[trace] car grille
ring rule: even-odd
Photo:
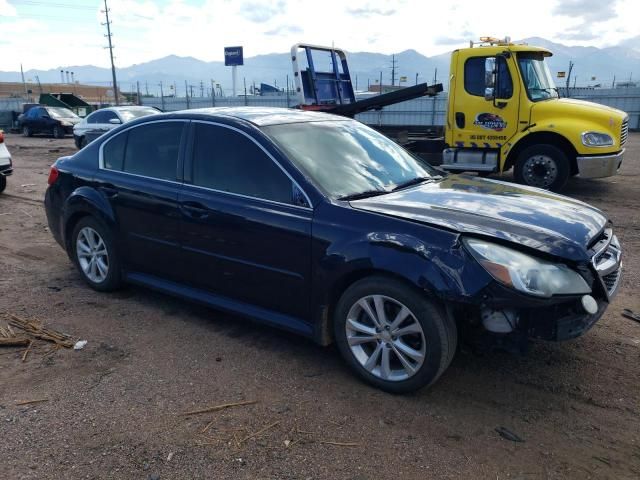
[[[592,258],[592,262],[604,289],[609,299],[615,295],[617,291],[621,274],[621,249],[617,239],[609,227],[604,232],[601,238],[595,246],[595,253]]]
[[[628,127],[629,117],[626,117],[624,121],[622,123],[621,128],[620,145],[621,147],[626,143],[628,135]]]

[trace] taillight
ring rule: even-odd
[[[0,143],[3,143],[4,141],[4,134],[1,130],[0,132]]]
[[[50,186],[54,184],[58,178],[59,176],[59,171],[55,165],[51,166],[51,167],[48,179],[48,185]]]

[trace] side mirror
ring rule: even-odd
[[[485,88],[484,98],[488,101],[491,101],[495,99],[495,89],[492,87],[487,87],[489,88]]]
[[[120,124],[122,123],[120,119],[116,118],[113,118],[109,120],[109,123],[112,124]]]

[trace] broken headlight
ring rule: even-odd
[[[504,246],[476,239],[467,238],[462,241],[473,256],[485,269],[491,276],[501,283],[524,293],[540,297],[550,297],[557,294],[588,294],[592,290],[578,273],[564,265],[541,260]]]

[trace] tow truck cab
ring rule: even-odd
[[[615,175],[622,161],[628,129],[628,117],[624,112],[598,104],[567,98],[560,98],[545,59],[553,54],[544,48],[513,44],[506,40],[483,38],[478,46],[472,43],[470,48],[455,50],[451,57],[448,106],[444,139],[447,146],[443,153],[442,168],[453,171],[501,172],[513,167],[516,180],[529,185],[557,190],[561,188],[571,174],[590,179]]]
[[[446,122],[441,138],[420,138],[415,134],[409,136],[410,128],[373,126],[448,171],[458,172],[499,173],[514,168],[514,178],[520,183],[556,191],[561,190],[570,176],[577,175],[583,178],[595,178],[615,175],[622,162],[628,130],[628,116],[625,112],[590,102],[560,97],[545,59],[553,54],[547,49],[485,37],[478,43],[471,43],[469,48],[455,50],[451,55]],[[357,101],[352,86],[345,52],[336,48],[297,44],[292,47],[294,74],[301,109],[320,110],[349,116],[425,95],[435,96],[443,87],[423,84]]]

